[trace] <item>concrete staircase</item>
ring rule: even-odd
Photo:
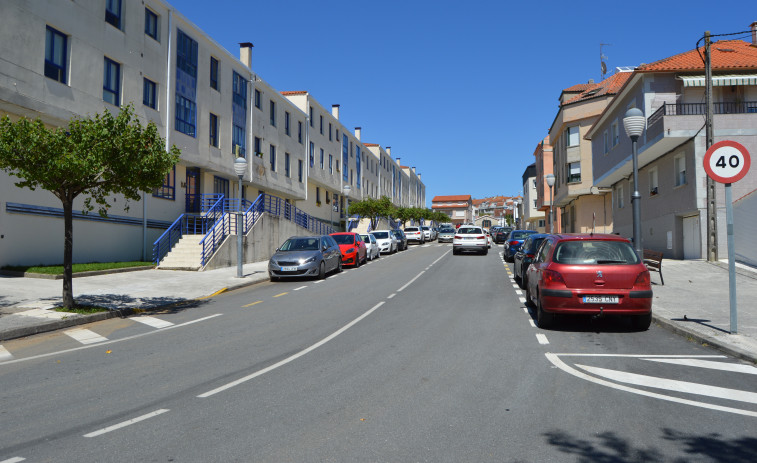
[[[158,266],[157,269],[184,270],[191,270],[196,271],[200,269],[201,261],[202,248],[199,244],[204,235],[183,235],[170,251],[168,252]]]

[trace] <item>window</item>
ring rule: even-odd
[[[327,204],[330,204],[330,196],[328,191],[325,191],[325,199]]]
[[[269,118],[271,126],[275,127],[276,125],[276,104],[273,100],[269,100]]]
[[[106,57],[104,61],[103,98],[104,101],[116,106],[120,106],[120,65]]]
[[[151,37],[156,40],[158,40],[158,17],[156,13],[145,7],[145,34]]]
[[[226,197],[230,196],[229,195],[229,180],[218,176],[214,176],[214,185],[213,192],[216,194],[222,194]]]
[[[143,82],[143,104],[153,109],[157,109],[156,83],[144,77]]]
[[[261,158],[263,154],[261,145],[262,141],[263,140],[259,137],[254,137],[254,148],[255,154],[260,156]]]
[[[609,134],[607,130],[606,129],[603,133],[603,153],[606,154],[609,152]]]
[[[106,0],[105,21],[110,24],[119,29],[121,29],[121,0]]]
[[[543,219],[539,219],[538,222],[538,227],[540,228],[545,227],[545,220]]]
[[[333,174],[333,156],[330,154],[329,153],[328,160],[328,164],[330,173]]]
[[[290,177],[291,176],[290,167],[290,155],[289,153],[285,153],[285,175],[286,177]]]
[[[329,123],[329,131],[328,129],[329,137],[329,141],[332,141],[332,125],[333,124]]]
[[[685,155],[681,154],[674,157],[675,182],[675,186],[681,186],[686,184],[686,170]]]
[[[210,112],[209,123],[209,144],[214,147],[218,147],[218,117],[214,114]]]
[[[153,196],[160,198],[174,200],[175,198],[175,166],[169,171],[163,181],[163,185],[153,191]]]
[[[291,136],[290,117],[290,113],[287,111],[285,111],[285,131],[286,135]]]
[[[303,176],[304,171],[303,166],[303,162],[300,158],[300,160],[298,160],[298,178],[300,183],[302,183],[304,179]]]
[[[317,205],[320,205],[321,201],[320,196],[320,188],[318,187],[316,187],[316,201]]]
[[[246,157],[245,128],[234,124],[232,131],[232,146],[233,154],[242,157]],[[237,152],[237,146],[239,147]]]
[[[64,84],[66,83],[66,77],[67,40],[67,36],[47,25],[46,34],[46,43],[44,73],[46,77],[50,78]]]
[[[210,87],[218,91],[219,91],[219,67],[218,69],[219,64],[218,60],[210,56]]]
[[[314,143],[312,142],[310,142],[309,151],[309,157],[310,167],[313,167],[314,165]]]
[[[579,129],[578,125],[573,127],[566,128],[565,133],[565,142],[567,147],[578,146],[580,141],[579,140]]]
[[[612,123],[611,128],[611,145],[612,147],[616,146],[619,142],[619,127],[618,122],[617,120]]]
[[[261,92],[257,89],[255,89],[254,94],[254,104],[256,108],[261,109],[261,101],[262,97]]]
[[[340,140],[340,136],[339,129],[336,129],[336,141],[339,142]]]
[[[577,182],[581,182],[581,167],[580,162],[569,163],[569,170],[568,183]]]
[[[193,137],[195,136],[195,121],[196,103],[177,94],[176,101],[176,109],[175,130]]]
[[[193,78],[197,79],[198,51],[198,43],[180,30],[178,30],[177,43],[177,68],[186,73]]]
[[[324,158],[325,156],[324,149],[321,148],[320,151],[320,168],[323,169],[324,167]]]
[[[617,196],[617,204],[618,209],[622,209],[624,206],[624,190],[623,185],[618,185],[616,192]]]
[[[324,133],[324,128],[323,117],[321,114],[320,119],[320,134],[323,135]]]
[[[303,142],[303,126],[301,121],[298,121],[298,142],[302,144]]]
[[[276,170],[276,148],[274,145],[270,145],[270,168],[271,172],[275,172]]]
[[[649,172],[649,186],[650,196],[654,196],[658,194],[658,171],[657,167],[652,167]]]
[[[309,109],[309,116],[310,126],[313,127],[314,127],[314,111],[312,106],[310,106]]]

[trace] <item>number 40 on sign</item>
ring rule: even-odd
[[[744,177],[749,170],[751,162],[749,153],[744,146],[736,142],[728,140],[724,140],[713,144],[707,151],[704,157],[704,167],[708,176],[717,182],[727,184],[736,182]]]

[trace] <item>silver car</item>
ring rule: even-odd
[[[439,229],[438,242],[452,242],[455,235],[456,229],[449,227],[443,227]]]
[[[313,277],[323,279],[328,272],[334,271],[341,272],[342,268],[341,253],[339,246],[331,236],[326,235],[318,236],[293,236],[286,240],[276,251],[269,261],[268,271],[271,282],[284,278]]]
[[[365,242],[366,246],[366,258],[369,260],[380,257],[380,251],[379,246],[374,236],[370,234],[361,234],[360,237]]]

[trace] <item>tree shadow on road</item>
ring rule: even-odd
[[[579,438],[563,431],[555,430],[544,433],[547,444],[566,454],[574,456],[576,461],[583,463],[633,463],[662,462],[685,463],[696,457],[697,461],[704,461],[738,463],[752,463],[757,461],[757,438],[749,437],[741,437],[729,438],[716,433],[703,435],[689,434],[665,428],[663,428],[661,438],[676,443],[677,455],[664,455],[662,451],[652,446],[634,447],[627,439],[620,437],[614,432],[599,433],[593,440]]]

